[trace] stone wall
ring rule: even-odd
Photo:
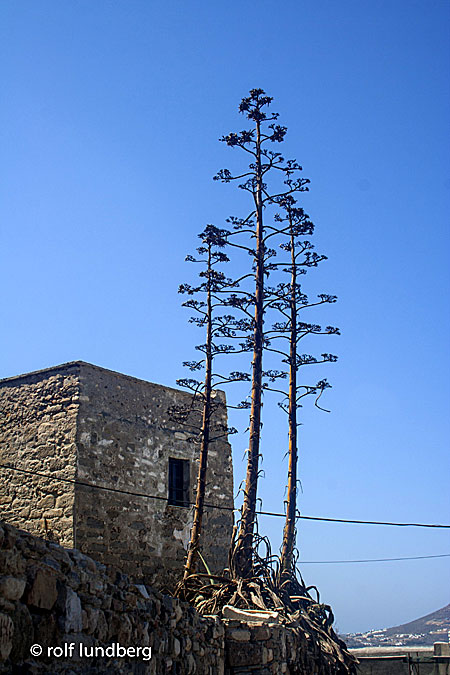
[[[190,395],[181,391],[131,378],[85,364],[80,373],[81,396],[78,423],[78,476],[80,480],[113,487],[120,490],[155,495],[161,499],[153,499],[76,487],[76,546],[104,562],[118,564],[125,571],[142,576],[150,583],[171,586],[177,580],[184,561],[192,523],[192,508],[168,505],[168,457],[189,460],[190,472],[189,501],[194,503],[198,464],[198,446],[187,440],[191,435],[171,421],[168,411],[171,406],[190,403]],[[202,552],[209,568],[220,573],[226,565],[233,520],[231,512],[206,508],[204,522]],[[206,503],[233,507],[233,486],[231,449],[226,440],[212,443],[209,454]],[[226,407],[223,414],[226,423]]]
[[[76,368],[69,368],[64,372],[50,372],[44,377],[39,373],[0,382],[0,463],[47,474],[57,473],[58,477],[74,481],[76,474],[76,423],[79,401],[79,383]],[[73,519],[75,492],[74,485],[51,479],[6,470],[0,467],[0,513],[14,524],[33,533],[56,539],[66,546],[74,546],[74,523]]]
[[[131,672],[151,675],[195,673],[199,675],[219,675],[224,672],[224,627],[216,620],[202,618],[191,608],[144,585],[135,585],[129,577],[113,568],[108,568],[76,550],[67,550],[54,543],[39,539],[2,523],[0,527],[0,673],[20,672],[25,673],[118,673]],[[106,648],[117,643],[126,648],[141,647],[139,658],[131,656],[120,658],[109,657]],[[56,647],[66,649],[67,657],[49,654],[48,649]],[[90,649],[103,646],[105,656],[89,657]],[[42,654],[33,657],[30,650],[34,644],[42,647]],[[69,646],[72,642],[75,646],[70,657]],[[148,652],[142,647],[151,648],[151,659]],[[37,655],[40,648],[33,647]]]
[[[183,566],[192,522],[193,507],[168,505],[168,458],[188,460],[190,473],[189,502],[195,502],[198,446],[188,441],[189,433],[169,419],[168,408],[192,401],[190,395],[181,391],[143,381],[81,362],[74,362],[0,382],[0,462],[27,471],[36,471],[55,476],[50,478],[1,469],[0,516],[17,526],[69,546],[73,546],[105,563],[113,564],[160,587],[173,587]],[[221,572],[226,564],[233,522],[233,512],[206,507],[202,555],[211,570]],[[211,444],[209,456],[206,502],[220,506],[233,507],[233,482],[230,444],[224,439]],[[55,477],[96,485],[107,489],[97,489],[58,481]],[[156,496],[157,499],[125,494],[130,492]],[[226,410],[224,406],[221,421],[226,423]],[[224,401],[224,394],[218,391],[217,395]]]
[[[116,568],[104,565],[74,549],[70,550],[16,529],[0,522],[0,673],[64,673],[72,675],[135,673],[142,675],[236,675],[240,674],[255,675],[312,675],[315,670],[303,667],[302,641],[282,625],[258,623],[247,624],[234,620],[220,620],[216,617],[201,617],[188,605],[156,591],[147,585],[136,583]],[[122,657],[117,645],[128,652]]]

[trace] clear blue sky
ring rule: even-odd
[[[88,1],[3,0],[1,7],[1,92],[0,273],[2,318],[0,377],[79,359],[170,386],[183,374],[180,362],[193,357],[198,334],[189,326],[176,287],[190,275],[183,258],[196,246],[196,235],[208,221],[221,226],[229,214],[241,215],[242,195],[211,180],[217,169],[237,163],[237,155],[216,141],[222,134],[245,127],[236,106],[251,87],[262,87],[273,96],[282,121],[289,129],[284,152],[297,158],[313,185],[302,203],[316,224],[316,244],[330,259],[310,276],[311,291],[337,293],[340,302],[323,310],[324,322],[339,325],[343,334],[326,347],[341,357],[326,373],[333,386],[326,399],[332,414],[305,410],[300,471],[303,487],[300,506],[303,514],[378,520],[449,522],[449,249],[448,216],[450,204],[449,127],[450,114],[449,3],[445,0],[407,0],[231,1],[227,3],[134,0]],[[449,559],[354,565],[304,565],[305,581],[318,585],[324,601],[333,605],[340,631],[355,631],[392,625],[418,617],[448,603]],[[449,531],[300,523],[299,544],[304,561],[430,555],[450,552]],[[280,459],[286,441],[283,420],[266,405],[264,427],[265,477],[260,486],[265,509],[282,510],[286,466]],[[233,438],[237,483],[243,478],[246,437]],[[265,517],[260,525],[278,547],[282,522]]]

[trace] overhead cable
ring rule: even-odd
[[[389,562],[393,561],[416,560],[438,558],[450,557],[450,553],[448,554],[431,555],[421,556],[403,557],[393,558],[371,559],[349,560],[337,560],[315,561],[304,561],[300,560],[299,563],[300,565],[309,564],[332,564],[355,563],[368,563]]]
[[[168,497],[163,496],[131,491],[114,487],[97,485],[78,480],[63,478],[49,474],[28,469],[21,469],[10,465],[0,464],[0,468],[6,469],[28,475],[43,477],[48,479],[89,488],[137,497],[157,500],[167,502],[169,501]],[[412,527],[433,528],[450,529],[450,525],[446,524],[435,524],[408,522],[373,521],[359,520],[343,519],[328,517],[308,516],[297,514],[296,519],[339,523],[373,525],[378,525],[402,527]],[[239,509],[233,507],[207,503],[205,502],[204,507],[228,511],[239,511]],[[278,512],[273,512],[260,510],[255,514],[260,515],[285,518],[286,514]],[[186,502],[186,506],[194,506],[196,502]]]

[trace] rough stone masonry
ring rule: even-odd
[[[178,578],[185,558],[192,520],[192,507],[186,504],[195,500],[198,446],[188,440],[189,434],[170,419],[169,406],[188,402],[191,396],[184,392],[133,378],[82,362],[74,362],[0,381],[0,463],[29,473],[0,468],[0,517],[17,527],[93,556],[102,563],[111,564],[157,587],[171,587]],[[231,447],[225,438],[212,443],[208,468],[207,504],[233,507],[233,489]],[[227,554],[233,523],[232,511],[206,508],[202,554],[211,571],[221,571],[227,563]],[[169,504],[170,483],[169,462],[175,467],[174,479],[180,481],[179,471],[183,472],[183,487],[186,505]],[[155,496],[160,499],[125,494],[130,492]],[[79,483],[115,489],[111,490],[95,489]]]
[[[65,548],[0,522],[0,673],[74,675],[91,675],[95,673],[149,675],[308,675],[320,673],[306,648],[306,639],[283,625],[257,621],[249,624],[215,617],[202,617],[189,605],[152,589],[149,585],[139,584],[116,568],[103,565],[76,550]],[[127,657],[121,657],[118,645],[129,652]],[[141,655],[130,655],[130,651],[141,647]]]

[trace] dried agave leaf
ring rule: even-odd
[[[300,573],[294,568],[290,571],[281,573],[278,558],[271,554],[269,541],[256,533],[253,554],[253,576],[248,579],[239,578],[233,571],[233,549],[229,557],[229,568],[221,575],[215,575],[195,573],[183,580],[177,587],[175,594],[191,603],[201,614],[220,615],[224,606],[229,605],[242,609],[252,609],[278,612],[281,623],[290,627],[298,637],[301,646],[295,666],[297,675],[354,675],[356,671],[356,659],[347,650],[342,640],[337,636],[332,627],[334,616],[330,606],[321,603],[318,591],[314,585],[306,587]],[[260,555],[260,546],[265,547],[265,555]],[[310,591],[314,591],[315,598],[312,597]]]

